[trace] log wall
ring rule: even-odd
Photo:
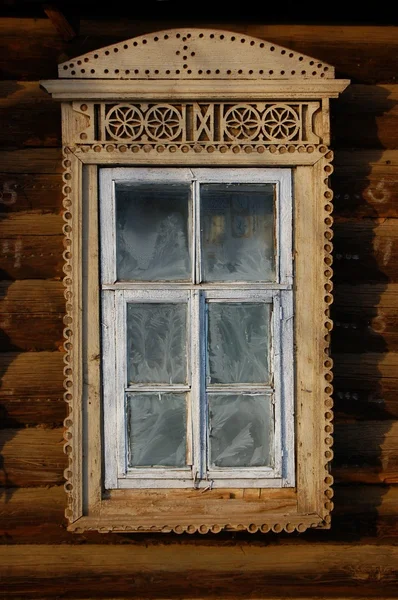
[[[397,76],[398,28],[377,26],[281,25],[218,23],[213,27],[245,32],[311,55],[336,65],[336,76],[352,79],[352,85],[332,106],[333,146],[336,156],[332,185],[335,191],[334,292],[332,350],[335,363],[335,507],[331,530],[298,534],[140,535],[67,533],[63,514],[65,499],[62,483],[66,459],[62,451],[65,408],[62,398],[62,336],[64,309],[62,279],[60,107],[39,88],[38,80],[57,77],[57,63],[96,48],[150,31],[185,25],[212,27],[212,23],[176,22],[81,21],[80,34],[70,42],[63,42],[48,19],[0,19],[0,107],[3,113],[0,134],[0,378],[0,598],[163,598],[390,597],[398,596],[398,260],[398,91]]]

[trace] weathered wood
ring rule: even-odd
[[[33,316],[28,314],[3,314],[0,312],[0,343],[2,352],[19,351],[54,351],[63,349],[63,331],[64,327],[63,320],[64,314],[37,314]]]
[[[331,108],[332,121],[331,125],[332,135],[332,147],[337,148],[347,147],[370,148],[389,148],[393,149],[397,147],[398,89],[397,85],[384,85],[375,86],[354,84],[349,86],[342,94],[338,101],[333,104]]]
[[[28,426],[61,427],[68,413],[68,407],[60,392],[59,397],[41,397],[37,398],[4,396],[0,398],[0,420],[2,428],[14,428]]]
[[[40,279],[55,278],[59,279],[64,277],[62,269],[64,262],[62,255],[64,249],[63,244],[63,234],[42,236],[40,234],[31,236],[27,235],[11,237],[3,237],[0,244],[1,267],[0,272],[0,279],[4,280],[23,279]],[[40,218],[36,226],[40,228]]]
[[[331,186],[334,192],[334,208],[336,217],[398,217],[397,205],[398,199],[398,168],[396,164],[391,164],[392,151],[379,152],[377,162],[369,163],[368,158],[368,152],[359,150],[355,154],[356,161],[352,161],[355,152],[346,152],[340,151],[336,153],[336,160],[335,171],[331,178]]]
[[[24,82],[2,81],[0,85],[0,106],[3,122],[0,135],[0,148],[28,146],[40,147],[61,145],[61,131],[60,108],[59,104],[52,101],[40,87],[38,82]]]
[[[67,543],[72,544],[84,542],[106,544],[133,544],[158,539],[158,535],[148,535],[143,538],[141,534],[134,535],[116,534],[105,535],[92,532],[81,534],[72,534],[66,531],[66,522],[64,518],[64,509],[66,502],[66,495],[62,485],[53,487],[13,488],[3,489],[0,494],[0,543],[35,543],[39,538],[41,543]],[[364,485],[335,485],[333,521],[332,530],[326,534],[328,540],[354,540],[368,543],[395,542],[398,535],[398,524],[395,517],[398,512],[398,486]],[[279,543],[299,544],[317,541],[327,540],[323,531],[309,531],[304,534],[293,538],[287,534],[280,537]],[[217,537],[212,536],[207,540],[217,544],[227,539],[224,533]],[[255,542],[264,539],[260,533],[255,536],[246,535],[244,539]],[[178,539],[183,544],[189,543],[191,539],[188,535]],[[267,541],[273,541],[268,536]]]
[[[44,280],[23,280],[14,282],[4,281],[0,281],[0,313],[5,314],[18,314],[22,313],[32,315],[48,313],[60,313],[64,312],[65,307],[64,288],[63,283],[58,281]]]
[[[248,34],[318,58],[335,65],[339,76],[343,75],[359,82],[369,83],[394,81],[396,74],[395,63],[392,58],[396,53],[397,43],[395,27],[360,26],[270,25],[239,22],[229,23],[218,22],[214,24],[196,19],[185,23],[187,28],[191,26],[198,27],[224,29]],[[0,64],[6,79],[19,79],[30,80],[55,77],[57,64],[61,56],[67,59],[112,43],[120,41],[145,33],[175,27],[175,22],[131,20],[110,21],[92,20],[82,20],[80,24],[80,35],[71,42],[63,42],[56,33],[51,23],[45,19],[2,19],[0,24],[1,41],[0,56],[4,57]]]
[[[62,154],[60,148],[37,148],[33,149],[13,150],[0,150],[0,169],[2,173],[13,174],[42,174],[46,173],[51,174],[58,174],[62,172]]]
[[[341,282],[392,282],[398,280],[398,221],[394,219],[368,219],[356,220],[350,219],[348,220],[336,220],[334,228],[334,282]]]
[[[398,421],[378,421],[347,423],[336,423],[334,438],[334,458],[332,471],[337,481],[372,483],[384,483],[389,484],[398,483]]]
[[[332,473],[339,482],[352,483],[380,483],[389,484],[398,483],[398,421],[385,420],[383,421],[362,421],[347,423],[336,423],[335,430],[334,459]],[[9,428],[0,430],[0,442],[3,458],[3,471],[0,475],[0,483],[9,487],[18,486],[24,487],[42,485],[56,485],[63,481],[63,470],[66,466],[66,458],[62,453],[63,428],[55,429],[36,428],[18,429]]]
[[[70,21],[67,18],[63,11],[61,11],[59,7],[57,7],[55,3],[47,3],[49,4],[44,4],[43,8],[45,13],[48,17],[63,40],[68,42],[77,36],[77,31]]]
[[[7,487],[23,487],[49,485],[58,485],[64,481],[63,472],[67,465],[67,458],[63,452],[63,429],[24,428],[26,429],[0,429],[0,444],[2,459],[0,474],[0,485]]]
[[[274,594],[279,597],[314,596],[322,589],[322,596],[384,597],[389,594],[393,596],[398,580],[396,569],[398,550],[390,545],[363,545],[359,547],[353,544],[262,545],[247,541],[224,545],[220,552],[220,542],[193,541],[185,544],[177,543],[165,546],[157,544],[104,547],[96,545],[70,547],[66,545],[14,546],[0,549],[0,560],[6,575],[3,579],[3,593],[16,596],[48,598],[57,594],[68,579],[68,595],[72,596],[118,597],[123,594],[143,598],[163,598],[167,589],[167,597],[212,598],[246,598],[250,596],[267,599]],[[78,571],[78,577],[70,577]]]
[[[368,219],[358,220],[351,219],[347,220],[336,220],[334,231],[334,279],[336,283],[345,282],[390,282],[398,281],[398,221],[394,219]],[[1,250],[3,265],[2,279],[49,278],[62,277],[62,263],[63,240],[61,234],[62,220],[60,216],[51,214],[41,215],[30,213],[12,213],[0,222],[0,230],[2,235]]]
[[[5,398],[28,399],[34,400],[51,398],[52,399],[58,399],[62,397],[63,391],[63,354],[60,352],[40,352],[8,353],[2,352],[0,355],[0,371],[2,379],[2,385],[0,389],[0,402]]]
[[[24,211],[38,211],[59,213],[62,208],[62,179],[60,175],[42,174],[0,173],[0,213],[2,217],[4,213]]]
[[[368,148],[396,148],[398,143],[398,103],[398,85],[354,85],[349,87],[332,107],[333,126],[333,148],[353,147]],[[61,146],[60,105],[41,89],[38,82],[26,82],[2,81],[0,85],[0,108],[3,112],[4,126],[0,132],[0,147],[47,146]]]
[[[332,306],[331,313],[334,323],[334,328],[332,334],[332,345],[333,353],[344,352],[356,353],[398,351],[398,284],[378,285],[365,284],[361,285],[351,285],[337,285],[334,290],[334,302]]]

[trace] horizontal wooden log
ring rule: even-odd
[[[64,482],[63,472],[67,465],[67,458],[63,452],[63,428],[49,429],[36,428],[14,429],[0,429],[0,446],[2,458],[0,473],[0,485],[7,487],[22,487],[52,485],[58,485]]]
[[[51,146],[56,147],[61,145],[61,122],[60,105],[52,100],[48,94],[41,89],[38,82],[25,82],[4,81],[0,83],[0,108],[4,119],[0,135],[0,148],[28,146],[41,147]]]
[[[332,107],[332,131],[333,135],[332,146],[336,148],[352,147],[369,148],[396,148],[398,144],[398,85],[358,85],[352,84]],[[24,82],[2,81],[0,85],[0,107],[2,111],[5,125],[0,132],[0,147],[20,147],[29,146],[56,147],[61,145],[61,121],[59,104],[40,88],[39,83],[35,81]]]
[[[0,254],[1,260],[0,279],[4,280],[27,279],[45,279],[49,278],[60,279],[65,276],[62,269],[64,262],[62,255],[64,250],[62,234],[45,236],[39,235],[22,235],[11,237],[3,237],[0,243]],[[40,220],[36,227],[40,228]]]
[[[2,382],[0,389],[0,402],[8,398],[28,400],[59,399],[63,397],[63,371],[64,365],[62,352],[38,352],[8,353],[2,352],[0,355],[0,371]]]
[[[62,390],[58,397],[20,397],[4,396],[0,398],[0,420],[2,428],[18,428],[27,426],[56,427],[62,427],[65,419],[68,413],[68,406],[62,396]]]
[[[63,516],[66,503],[66,495],[62,485],[50,487],[20,488],[7,488],[0,491],[0,543],[35,543],[39,537],[41,543],[67,543],[72,544],[85,542],[107,544],[134,544],[159,539],[158,535],[134,535],[114,534],[106,535],[89,532],[81,534],[72,534],[66,531],[66,521]],[[396,542],[398,535],[398,486],[366,485],[336,485],[334,487],[334,510],[332,516],[332,529],[326,532],[318,531],[308,531],[303,535],[293,538],[287,534],[279,534],[278,542],[284,544],[332,540],[360,541],[364,543]],[[272,542],[272,534],[267,538],[260,534],[256,536],[241,533],[238,538],[255,541],[267,539]],[[226,540],[225,533],[217,537],[210,536],[208,541]],[[181,536],[181,543],[186,543],[193,539],[188,536]]]
[[[3,593],[14,596],[49,598],[55,596],[66,586],[69,597],[119,597],[123,594],[130,597],[149,598],[164,598],[166,589],[168,598],[245,598],[249,597],[270,598],[274,594],[278,597],[318,596],[321,588],[323,597],[392,597],[398,582],[397,570],[398,549],[390,545],[322,544],[268,545],[237,541],[220,547],[220,542],[190,540],[190,543],[157,544],[118,546],[81,545],[72,547],[65,545],[40,545],[8,546],[0,549],[0,561],[6,575],[3,579]]]
[[[332,121],[331,125],[332,133],[332,147],[336,148],[349,147],[372,148],[389,148],[393,149],[397,147],[398,95],[398,85],[381,85],[377,86],[353,84],[349,86],[341,96],[338,101],[333,104],[331,109]],[[393,134],[390,129],[394,130]]]
[[[331,178],[331,184],[334,194],[334,213],[336,218],[343,217],[398,217],[397,205],[398,201],[398,165],[391,163],[389,158],[393,152],[379,153],[379,160],[373,164],[367,161],[368,153],[365,151],[357,151],[362,158],[362,162],[348,163],[354,157],[352,152],[336,152],[336,159],[335,170]],[[345,158],[348,162],[343,165],[339,162]]]
[[[58,174],[62,173],[62,153],[60,148],[30,148],[21,150],[0,150],[0,168],[2,173],[13,174]]]
[[[33,210],[31,211],[35,211],[59,213],[62,209],[62,187],[63,183],[60,174],[33,174],[11,173],[0,173],[0,213],[2,217],[4,213]]]
[[[398,420],[386,420],[382,421],[364,421],[335,424],[335,443],[334,448],[335,456],[332,472],[338,481],[348,483],[352,482],[398,484]],[[65,467],[65,460],[62,454],[62,429],[29,428],[21,429],[8,428],[0,431],[0,445],[3,457],[3,472],[0,476],[0,483],[9,487],[19,486],[24,487],[42,485],[56,485],[62,481],[62,474]]]
[[[64,287],[63,282],[48,280],[22,280],[13,282],[7,281],[0,281],[0,314],[15,314],[40,315],[45,313],[56,314],[63,313],[65,308]]]
[[[377,352],[398,352],[398,284],[382,284],[370,285],[372,284],[354,285],[335,285],[334,294],[334,302],[331,309],[331,313],[334,323],[332,335],[332,348],[334,353],[345,352],[354,353]]]
[[[266,25],[257,18],[255,23],[246,23],[241,20],[232,23],[219,21],[214,23],[200,19],[185,20],[184,26],[223,29],[240,32],[270,41],[335,65],[338,77],[347,77],[359,83],[394,82],[396,75],[395,63],[392,57],[396,54],[397,41],[395,28],[383,26],[315,25]],[[48,19],[1,19],[0,26],[0,68],[4,71],[4,79],[38,80],[44,78],[54,78],[58,75],[56,67],[58,63],[86,52],[142,34],[180,26],[174,21],[114,20],[81,20],[79,36],[69,43],[62,41]]]
[[[364,219],[360,220],[348,219],[336,221],[334,228],[334,237],[333,241],[334,249],[334,281],[338,283],[343,282],[357,283],[378,282],[393,282],[398,281],[398,219]]]
[[[64,326],[63,322],[64,314],[45,313],[32,315],[26,314],[4,314],[0,313],[0,346],[3,352],[20,351],[52,351],[63,350],[63,332]]]

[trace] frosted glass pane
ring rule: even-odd
[[[135,394],[129,393],[126,395],[127,407],[128,446],[129,452],[129,466],[133,467],[142,466],[161,466],[182,467],[186,466],[186,401],[185,394],[160,393],[142,394]]]
[[[138,383],[186,383],[186,304],[127,303],[127,375],[129,384]]]
[[[209,394],[208,398],[209,404],[209,422],[210,462],[212,467],[249,467],[272,466],[273,460],[273,433],[274,427],[271,397],[267,395],[217,395]]]
[[[269,379],[269,364],[268,360],[270,341],[270,305],[263,303],[219,303],[209,302],[208,307],[208,372],[207,377],[209,383],[267,383]]]
[[[148,184],[124,185],[119,184],[116,188],[117,273],[118,280],[187,280],[190,276],[190,267],[188,223],[190,188],[187,184]]]
[[[203,184],[201,188],[202,265],[203,281],[271,281],[275,279],[274,241],[274,196],[275,186],[271,184]]]

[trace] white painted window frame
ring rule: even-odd
[[[293,342],[292,237],[292,174],[290,169],[228,168],[208,168],[127,167],[100,169],[100,223],[102,314],[102,345],[105,489],[125,488],[248,487],[292,487],[295,483],[294,448]],[[227,386],[243,393],[272,393],[274,406],[274,467],[222,468],[205,470],[208,450],[207,435],[206,392],[204,359],[205,351],[205,303],[219,301],[254,301],[272,303],[271,360],[274,386],[258,385]],[[189,454],[192,465],[184,468],[127,468],[125,403],[126,381],[126,305],[130,302],[186,302],[188,306],[189,335],[187,341],[191,362],[189,385],[163,385],[134,386],[134,390],[185,391],[187,395],[188,415],[192,417],[192,426],[188,425],[187,438],[191,444]],[[194,234],[200,231],[199,186],[203,183],[272,183],[276,185],[275,215],[276,246],[275,251],[276,278],[274,282],[255,283],[249,282],[201,283],[199,235]],[[178,183],[186,182],[192,185],[191,212],[191,251],[193,283],[165,282],[118,282],[116,272],[115,183]]]

